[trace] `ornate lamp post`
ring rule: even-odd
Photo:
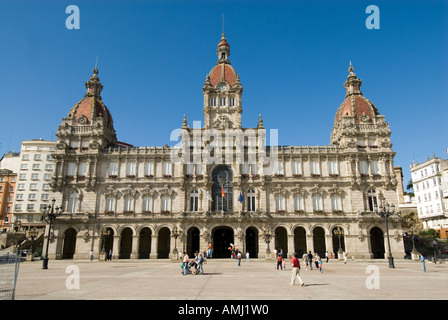
[[[176,225],[173,229],[173,235],[175,239],[175,245],[173,251],[173,255],[175,255],[177,261],[178,257],[177,242],[178,235],[179,237],[179,232],[177,228],[177,227]]]
[[[21,225],[21,221],[19,220],[15,220],[13,224],[13,230],[15,234],[15,239],[14,239],[16,243],[16,254],[18,255],[20,254],[19,249],[19,239],[17,235],[17,234],[20,230]]]
[[[267,228],[265,231],[265,242],[267,243],[266,256],[270,258],[271,251],[270,250],[269,244],[271,240],[271,236],[272,236],[269,230]]]
[[[344,236],[344,232],[342,228],[341,227],[337,227],[334,231],[334,235],[336,235],[338,237],[339,241],[338,258],[339,259],[341,259],[342,258],[343,252],[341,241],[342,236]]]
[[[381,199],[381,203],[380,207],[379,207],[375,205],[375,212],[381,217],[385,219],[385,223],[387,236],[389,255],[388,257],[389,263],[389,268],[395,268],[393,259],[391,251],[388,223],[388,218],[395,213],[395,207],[393,204],[385,203],[385,198]]]
[[[48,269],[48,251],[50,239],[51,230],[52,224],[55,219],[62,214],[63,210],[62,206],[55,207],[55,203],[56,201],[53,197],[51,206],[50,204],[45,207],[44,212],[42,219],[49,223],[48,233],[47,237],[46,252],[45,256],[43,260],[43,265],[42,269]]]

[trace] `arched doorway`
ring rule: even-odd
[[[340,250],[345,251],[345,240],[343,232],[343,229],[340,227],[334,227],[332,231],[332,237],[333,251],[335,255],[336,258],[341,258],[343,257],[339,257],[338,253]]]
[[[258,244],[258,230],[254,227],[250,227],[246,229],[246,235],[245,239],[246,245],[246,252],[249,252],[249,257],[252,258],[258,258],[258,253],[259,249]]]
[[[77,233],[75,229],[71,228],[70,228],[65,231],[64,235],[64,239],[63,250],[62,259],[73,259],[74,253],[75,253],[76,243],[76,239]]]
[[[233,175],[232,171],[228,166],[224,165],[218,165],[212,172],[212,200],[212,211],[217,213],[222,212],[233,212]]]
[[[279,253],[281,249],[283,253],[283,257],[286,257],[288,252],[288,237],[286,229],[283,227],[279,227],[275,229],[275,236],[274,249],[276,249]]]
[[[170,248],[170,230],[166,227],[162,227],[164,228],[161,228],[158,234],[157,257],[159,259],[164,259],[169,258]]]
[[[106,228],[102,233],[102,250],[100,250],[104,253],[106,253],[105,259],[107,259],[107,257],[110,251],[112,251],[112,254],[114,249],[113,250],[114,231],[110,228]]]
[[[131,228],[128,227],[124,229],[123,230],[121,234],[120,248],[119,255],[119,259],[130,259],[132,248],[132,240],[133,232]]]
[[[304,228],[302,227],[296,227],[294,231],[294,252],[298,254],[300,258],[302,257],[305,252],[307,252],[306,236],[306,232]]]
[[[187,253],[190,257],[194,257],[194,253],[199,251],[200,249],[200,233],[198,228],[194,227],[193,227],[188,230],[187,235]]]
[[[321,258],[325,257],[326,248],[325,239],[325,232],[323,228],[321,227],[317,227],[313,229],[313,239],[314,253],[318,253]]]
[[[212,244],[213,248],[213,258],[226,258],[230,257],[231,253],[228,249],[231,243],[234,244],[234,234],[233,230],[229,227],[217,227],[213,232]]]
[[[151,248],[151,242],[152,234],[151,229],[150,229],[146,227],[140,231],[139,238],[139,259],[149,259]]]
[[[375,259],[384,259],[385,257],[384,232],[378,227],[373,227],[370,231],[370,244],[372,257]]]

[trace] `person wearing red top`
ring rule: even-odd
[[[290,285],[294,285],[297,278],[301,284],[301,286],[304,286],[304,282],[302,280],[300,276],[300,263],[298,259],[298,255],[299,254],[295,253],[291,263],[292,265],[292,269],[291,280]]]

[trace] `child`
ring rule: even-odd
[[[284,257],[282,260],[283,270],[286,270],[286,263],[284,259]]]
[[[320,272],[322,273],[323,272],[322,269],[322,261],[320,257],[318,259],[318,267]]]

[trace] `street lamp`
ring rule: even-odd
[[[388,257],[389,263],[389,268],[395,268],[393,259],[391,251],[388,223],[388,218],[395,213],[395,207],[393,204],[385,203],[385,198],[381,199],[381,204],[379,208],[376,204],[374,208],[376,214],[385,219],[385,223],[387,236],[389,255]]]
[[[344,234],[344,232],[342,228],[341,227],[337,227],[334,231],[334,235],[338,236],[339,242],[338,259],[341,259],[343,254],[342,244],[341,243],[341,239]]]
[[[177,242],[178,235],[179,237],[179,232],[176,226],[173,229],[173,235],[175,239],[175,245],[173,251],[173,255],[175,255],[177,261],[178,257]]]
[[[271,240],[271,236],[272,236],[270,232],[268,231],[270,230],[266,230],[265,233],[265,241],[267,244],[266,254],[269,258],[270,256],[271,251],[270,253],[270,251],[269,244]]]
[[[44,207],[44,213],[41,220],[45,220],[49,224],[47,240],[46,248],[46,252],[45,256],[43,260],[43,264],[42,269],[48,269],[48,250],[49,246],[51,229],[53,221],[54,220],[59,216],[62,214],[63,210],[62,206],[55,207],[55,203],[56,201],[53,197],[51,206],[50,204]]]
[[[33,228],[28,231],[28,237],[31,238],[31,250],[30,255],[27,255],[27,259],[28,258],[28,256],[30,261],[34,261],[34,240],[37,236],[38,235],[38,231],[34,228]]]
[[[105,260],[107,260],[107,256],[105,251],[105,247],[106,237],[110,236],[111,232],[109,229],[107,230],[105,230],[101,231],[102,243],[102,252],[105,256]]]

